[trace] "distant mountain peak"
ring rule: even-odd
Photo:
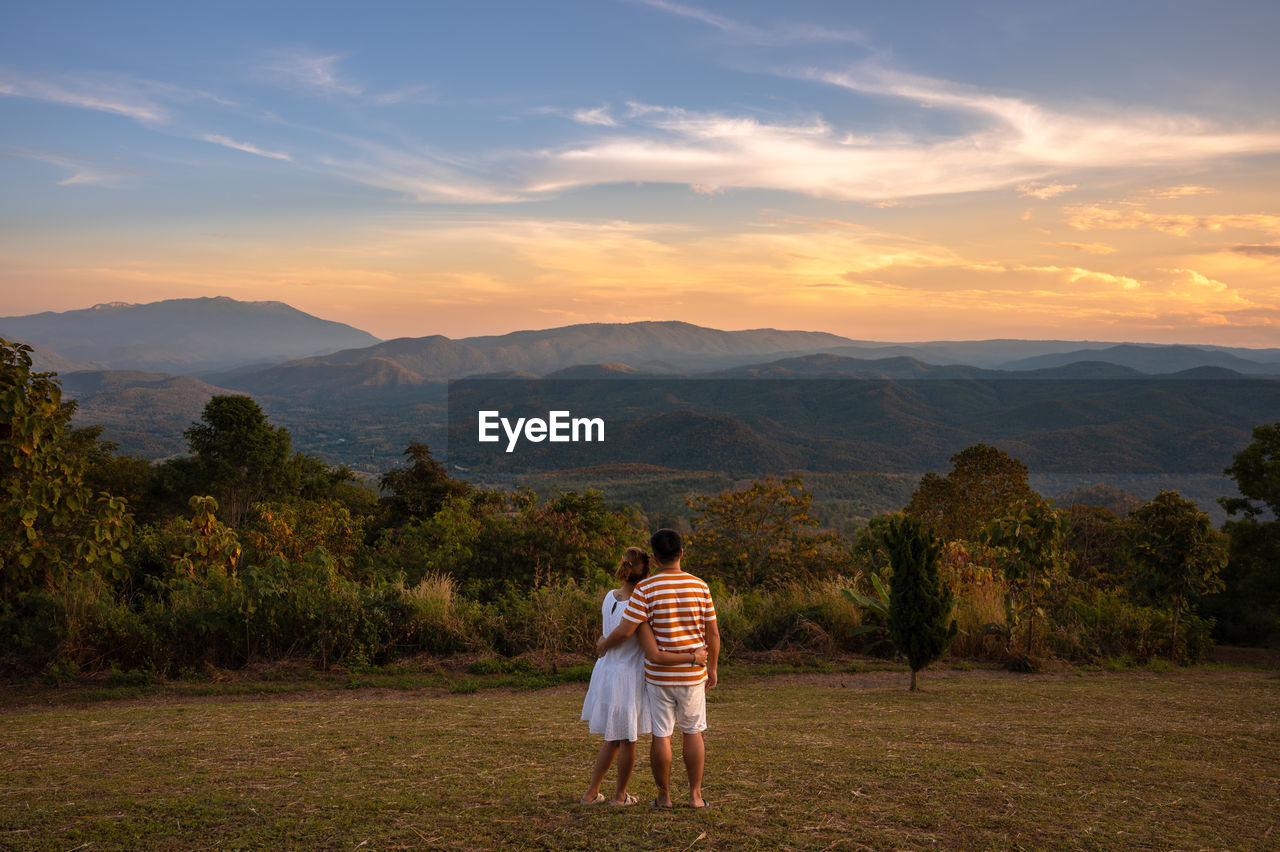
[[[318,318],[278,301],[247,302],[224,296],[164,300],[140,304],[117,301],[101,303],[85,309],[0,318],[0,331],[10,336],[42,345],[71,361],[87,362],[115,369],[136,369],[169,373],[209,372],[258,363],[271,363],[377,344],[379,338],[346,324]]]

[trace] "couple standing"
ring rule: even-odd
[[[606,595],[602,607],[604,634],[597,644],[598,659],[581,713],[591,732],[606,738],[597,756],[591,783],[581,801],[585,804],[603,803],[606,797],[598,790],[610,765],[617,759],[618,773],[613,805],[635,805],[637,798],[626,791],[635,759],[635,742],[639,734],[652,732],[650,763],[657,789],[654,807],[672,808],[669,777],[672,760],[671,738],[677,726],[682,732],[682,753],[689,781],[690,806],[700,808],[707,806],[701,790],[706,755],[702,734],[707,728],[705,690],[716,686],[720,642],[713,601],[706,583],[681,569],[682,539],[676,531],[662,528],[649,539],[657,571],[649,573],[649,556],[638,548],[628,548],[616,573],[623,587]]]

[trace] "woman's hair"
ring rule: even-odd
[[[617,579],[625,583],[634,583],[648,576],[650,556],[641,549],[636,547],[628,547],[624,554],[615,575]]]

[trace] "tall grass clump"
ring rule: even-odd
[[[789,580],[767,588],[736,592],[716,598],[717,620],[722,638],[730,652],[746,651],[797,650],[826,655],[845,651],[861,650],[865,644],[857,629],[862,623],[858,607],[843,596],[843,589],[849,587],[853,580],[839,574]]]
[[[558,579],[536,586],[526,591],[510,590],[497,602],[502,621],[502,646],[495,649],[510,655],[531,651],[545,653],[588,654],[594,657],[595,642],[601,631],[601,612],[602,600],[607,588],[594,582],[569,579]]]
[[[432,654],[445,655],[466,651],[488,650],[487,636],[490,632],[487,614],[483,606],[459,594],[457,582],[452,575],[438,571],[429,571],[411,588],[400,587],[405,605],[406,622],[403,627],[407,642],[410,646]]]

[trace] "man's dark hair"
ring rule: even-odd
[[[671,529],[664,528],[657,531],[651,535],[650,543],[654,558],[660,563],[669,564],[681,556],[683,549],[682,539],[679,533]]]

